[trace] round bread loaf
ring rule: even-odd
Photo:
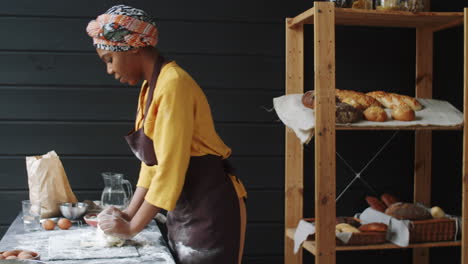
[[[431,215],[430,211],[423,207],[415,204],[409,203],[395,203],[386,209],[385,214],[389,215],[395,218],[402,220],[402,219],[413,220],[423,220],[432,219],[432,215]]]
[[[314,91],[312,90],[305,92],[304,95],[302,97],[302,102],[304,106],[309,108],[314,109],[315,104],[314,95]]]
[[[410,108],[412,107],[406,106],[399,106],[401,107],[397,107],[392,110],[392,118],[396,120],[403,121],[411,121],[415,120],[415,113],[413,109]]]
[[[376,106],[372,106],[363,111],[365,112],[362,113],[364,114],[364,118],[369,121],[379,122],[383,122],[387,120],[387,115],[384,109],[380,107]]]
[[[359,121],[362,120],[362,112],[358,109],[348,104],[344,103],[337,103],[336,106],[336,123],[346,124],[347,123],[354,123]]]

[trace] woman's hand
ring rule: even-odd
[[[113,206],[109,206],[111,207],[108,207],[100,213],[99,213],[97,217],[99,222],[100,217],[104,216],[105,215],[117,215],[122,218],[126,220],[126,221],[130,221],[132,219],[124,212],[123,212],[117,208]]]
[[[99,226],[103,231],[106,234],[118,237],[124,239],[129,239],[133,237],[136,233],[131,231],[130,222],[124,219],[118,212],[114,211],[114,213],[108,214],[103,214],[98,217],[98,222]]]

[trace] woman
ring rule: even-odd
[[[99,224],[105,233],[125,238],[130,238],[141,231],[161,209],[168,210],[167,223],[169,243],[179,263],[241,263],[244,240],[246,217],[244,200],[246,192],[239,180],[232,175],[226,160],[232,152],[218,136],[215,130],[209,106],[203,91],[191,77],[173,61],[166,61],[157,51],[158,32],[154,20],[142,10],[118,4],[88,24],[87,33],[92,37],[97,53],[106,65],[108,74],[112,75],[121,82],[135,85],[144,79],[139,98],[135,131],[125,137],[131,149],[142,162],[137,188],[128,208],[122,212],[114,208],[107,209],[99,215]]]

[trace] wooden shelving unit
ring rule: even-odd
[[[467,108],[468,102],[467,59],[468,39],[468,9],[463,13],[445,13],[423,12],[419,13],[401,12],[388,12],[335,8],[332,2],[315,2],[314,7],[293,18],[286,18],[286,94],[304,93],[304,24],[314,24],[314,56],[316,108],[315,113],[315,195],[316,241],[306,241],[302,247],[315,255],[316,264],[331,264],[336,262],[336,251],[349,250],[392,249],[399,248],[391,244],[360,246],[344,246],[336,247],[335,236],[336,145],[335,130],[415,130],[415,161],[414,184],[414,201],[429,205],[431,201],[431,184],[432,130],[461,130],[464,126],[446,127],[357,127],[335,126],[335,25],[391,27],[416,28],[416,98],[432,98],[433,48],[433,34],[437,31],[465,24],[464,37],[465,42],[464,99],[464,124],[468,122]],[[303,218],[303,163],[303,147],[292,130],[286,128],[285,174],[285,264],[302,263],[302,253],[293,254],[293,235],[299,220]],[[429,264],[429,247],[461,246],[463,264],[468,264],[468,200],[468,129],[463,129],[463,162],[462,241],[412,244],[408,247],[413,249],[413,264]]]

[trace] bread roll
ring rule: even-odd
[[[366,196],[366,198],[365,198],[370,207],[374,209],[375,210],[382,212],[386,212],[385,211],[387,208],[387,206],[381,201],[377,198],[372,196]]]
[[[385,212],[386,214],[398,219],[403,220],[401,219],[414,220],[423,220],[432,219],[432,216],[430,212],[425,208],[421,206],[415,204],[409,203],[396,203],[388,207]]]
[[[385,193],[380,196],[381,201],[383,201],[386,206],[389,207],[393,204],[399,202],[399,200],[394,196],[390,194],[386,193]]]
[[[411,121],[415,120],[415,112],[408,106],[399,106],[401,107],[397,107],[392,110],[392,118],[396,120],[403,121]]]
[[[309,108],[314,109],[315,104],[314,95],[314,91],[312,90],[305,92],[304,95],[302,97],[302,102],[304,106]]]
[[[433,218],[436,219],[445,218],[446,216],[445,212],[439,207],[437,206],[435,206],[431,208],[430,212]]]
[[[370,224],[361,225],[358,229],[362,232],[387,232],[388,227],[386,224],[380,223],[368,223]]]
[[[375,106],[382,106],[377,100],[372,97],[360,92],[348,90],[342,90],[336,89],[335,91],[336,95],[341,102],[345,101],[352,102],[349,100],[354,100],[357,104],[362,105],[363,109],[370,108],[368,107]]]
[[[383,122],[387,120],[387,115],[384,109],[380,107],[374,106],[368,108],[362,113],[364,114],[364,118],[369,121],[379,122]]]

